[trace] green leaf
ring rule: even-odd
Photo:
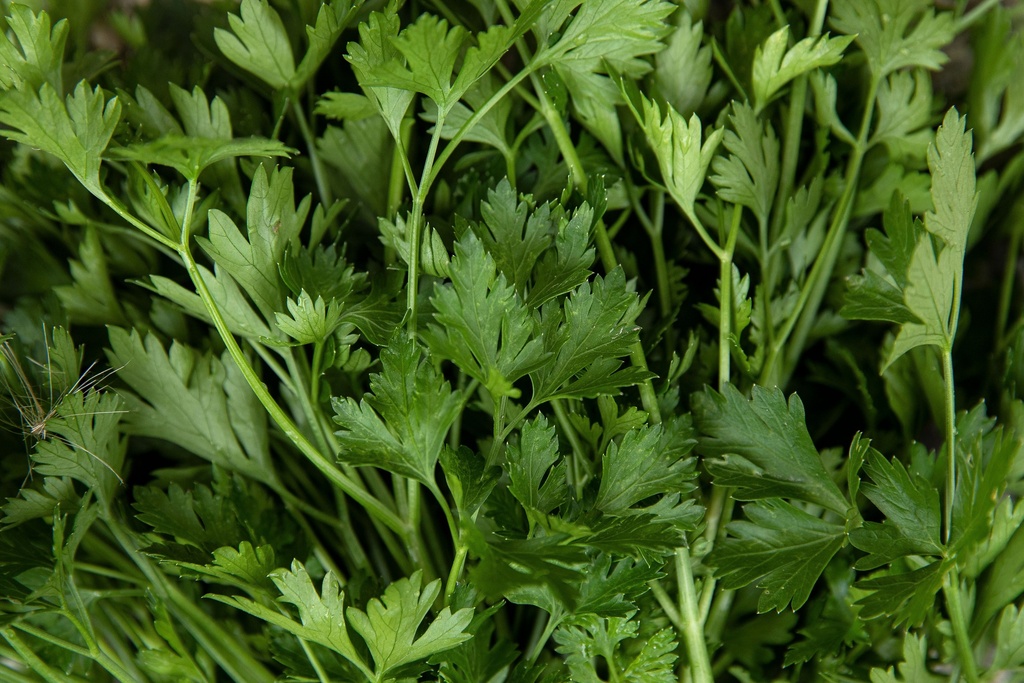
[[[546,361],[541,340],[534,338],[534,323],[514,288],[508,284],[504,274],[498,274],[493,258],[486,253],[480,240],[471,233],[455,244],[455,255],[450,264],[451,285],[435,285],[432,301],[435,308],[434,320],[423,335],[432,351],[441,357],[451,359],[465,372],[482,383],[494,398],[520,395],[513,383]]]
[[[354,324],[370,343],[380,346],[386,344],[392,338],[402,321],[404,306],[395,300],[402,278],[384,276],[375,279],[370,293],[361,300],[346,307],[342,312],[342,321]]]
[[[536,605],[549,611],[560,609],[572,610],[578,601],[583,580],[582,567],[587,561],[583,549],[569,544],[566,535],[553,535],[475,543],[472,549],[481,559],[479,564],[469,572],[473,584],[481,593],[492,598],[503,597],[514,603]]]
[[[430,487],[435,487],[434,470],[448,431],[461,409],[462,392],[454,392],[413,340],[399,333],[380,354],[383,371],[371,376],[370,391],[358,405],[353,398],[334,399],[335,420],[343,429],[337,433],[343,449],[339,457],[345,462],[356,465],[374,465],[418,480]],[[422,400],[429,395],[430,401]]]
[[[560,397],[593,397],[598,395],[618,393],[620,388],[638,383],[651,375],[636,368],[620,369],[621,358],[629,354],[640,330],[634,323],[645,302],[628,289],[621,268],[615,268],[605,278],[597,277],[590,283],[584,283],[572,292],[560,310],[553,300],[541,307],[540,324],[542,345],[551,358],[529,376],[534,390],[530,402],[534,404]]]
[[[574,615],[591,614],[606,617],[627,616],[637,609],[636,600],[648,591],[650,582],[662,576],[657,564],[626,559],[616,562],[613,568],[610,556],[604,552],[593,559],[585,574],[585,578],[580,590],[579,601],[574,610]]]
[[[105,156],[112,159],[129,160],[172,167],[189,180],[197,180],[206,168],[220,161],[240,157],[253,156],[258,157],[289,156],[297,151],[277,141],[257,137],[222,140],[209,138],[166,135],[154,141],[138,143],[110,150]]]
[[[872,270],[865,270],[863,276],[851,276],[847,282],[848,288],[845,294],[845,303],[840,312],[844,317],[859,320],[876,320],[902,324],[907,323],[921,323],[921,319],[908,308],[904,301],[904,292]]]
[[[19,490],[17,498],[9,498],[0,508],[3,513],[0,523],[5,526],[15,526],[31,520],[52,516],[59,505],[64,511],[74,511],[80,507],[82,501],[75,491],[70,477],[42,477],[41,490],[24,486]],[[0,589],[2,589],[2,579],[0,579]]]
[[[962,267],[952,249],[944,249],[937,260],[931,239],[925,234],[920,240],[911,260],[907,276],[908,282],[904,295],[907,308],[919,322],[906,323],[901,327],[888,358],[883,366],[883,370],[906,352],[919,346],[933,345],[948,351],[952,345],[951,322],[955,283],[958,268]]]
[[[706,464],[718,485],[739,487],[735,497],[741,500],[781,497],[794,498],[821,505],[845,517],[850,506],[826,470],[807,430],[803,404],[795,393],[787,403],[781,390],[754,386],[749,402],[733,385],[726,385],[724,395],[707,387],[703,393],[693,394],[691,401],[696,425],[701,435],[698,446],[699,452],[716,459]]]
[[[726,131],[724,137],[724,145],[729,154],[728,158],[716,157],[712,166],[715,173],[710,179],[719,189],[719,196],[728,201],[745,206],[751,209],[761,224],[766,224],[771,210],[779,178],[779,142],[772,127],[759,121],[753,109],[749,105],[733,102],[733,112],[729,118],[734,130]]]
[[[996,632],[996,646],[995,655],[988,671],[994,673],[1017,668],[1024,664],[1024,619],[1021,618],[1021,614],[1014,605],[1009,605],[1002,612],[999,619]]]
[[[291,86],[296,73],[293,52],[287,33],[279,15],[266,0],[242,0],[238,15],[228,14],[229,30],[217,28],[213,33],[218,47],[225,56],[239,67],[253,74],[275,89],[283,89]]]
[[[903,651],[904,661],[898,665],[899,673],[898,678],[892,666],[885,670],[876,667],[871,670],[870,675],[871,683],[899,683],[903,681],[907,683],[940,683],[945,678],[931,674],[927,665],[928,651],[926,638],[909,633],[904,636]]]
[[[619,443],[612,442],[603,456],[601,480],[595,506],[606,514],[621,514],[637,503],[658,494],[684,493],[693,486],[687,483],[696,476],[694,459],[688,457],[696,441],[687,437],[687,430],[681,427],[682,419],[677,419],[667,426],[644,427],[627,432]]]
[[[306,26],[307,50],[290,81],[290,87],[296,91],[300,90],[316,73],[323,62],[331,53],[339,37],[356,16],[356,11],[362,3],[345,0],[332,0],[321,5],[313,26]],[[249,67],[241,65],[244,69]]]
[[[97,497],[107,505],[111,502],[123,480],[121,475],[127,450],[127,442],[120,433],[118,426],[123,414],[124,403],[117,394],[91,391],[86,395],[82,389],[63,397],[51,416],[43,426],[44,430],[32,456],[34,470],[45,476],[70,477],[93,489]]]
[[[269,595],[273,588],[273,584],[269,577],[277,567],[273,546],[268,544],[255,547],[248,541],[244,541],[239,544],[237,549],[231,546],[223,546],[212,551],[213,562],[209,564],[198,564],[183,562],[172,562],[190,575],[208,582],[235,587],[248,592],[253,595]]]
[[[254,175],[247,206],[246,226],[247,234],[243,235],[227,215],[217,210],[210,211],[209,239],[198,239],[201,245],[243,288],[267,319],[280,309],[282,298],[278,267],[288,246],[297,244],[298,236],[308,215],[311,203],[310,196],[305,197],[296,207],[295,202],[291,168],[275,169],[269,174],[261,165]]]
[[[400,24],[398,16],[392,12],[373,12],[367,21],[359,23],[360,42],[356,43],[349,42],[346,57],[351,64],[359,82],[364,91],[386,123],[394,140],[401,140],[401,124],[414,96],[414,92],[388,84],[382,85],[372,85],[377,72],[390,62],[400,60],[401,54],[392,41],[398,36]]]
[[[880,79],[893,72],[908,67],[920,67],[937,70],[949,59],[940,49],[953,40],[955,30],[952,12],[935,13],[931,0],[838,0],[830,6],[831,23],[839,32],[853,36],[863,51],[874,76]]]
[[[38,91],[26,90],[9,91],[0,96],[0,124],[10,128],[0,129],[0,133],[10,139],[52,154],[62,161],[83,185],[96,196],[105,197],[100,175],[102,158],[120,118],[121,108],[116,97],[106,101],[101,88],[91,89],[83,80],[63,102],[52,84],[44,84]]]
[[[6,25],[11,30],[0,37],[0,63],[5,64],[0,76],[0,88],[36,91],[47,82],[57,93],[62,91],[62,70],[65,44],[67,39],[69,26],[67,21],[61,20],[51,26],[50,16],[44,11],[37,14],[25,5],[12,4],[7,9]]]
[[[465,523],[473,517],[484,503],[497,484],[501,474],[501,468],[487,466],[484,457],[463,446],[456,450],[447,447],[441,450],[440,460],[447,484],[453,496],[460,515],[460,519]]]
[[[354,292],[363,289],[368,274],[361,272],[356,273],[354,266],[348,263],[342,251],[333,244],[326,247],[320,245],[312,249],[304,247],[297,250],[288,249],[283,256],[279,267],[281,278],[292,295],[299,295],[304,291],[313,296],[329,301],[347,302]]]
[[[331,571],[325,574],[319,595],[304,566],[297,560],[293,560],[291,570],[279,569],[269,576],[281,595],[280,601],[295,605],[299,613],[299,623],[276,609],[269,608],[248,598],[213,594],[206,597],[236,608],[283,629],[305,640],[317,643],[337,653],[354,664],[371,680],[375,680],[372,671],[362,660],[349,635],[344,612],[344,593],[336,576]]]
[[[454,69],[466,36],[466,30],[459,26],[449,27],[446,21],[430,14],[424,13],[413,23],[405,27],[391,42],[398,54],[393,54],[391,59],[377,66],[364,77],[360,77],[360,84],[364,86],[397,88],[426,95],[444,112],[460,98],[450,99]]]
[[[975,30],[973,44],[974,67],[968,93],[968,101],[971,113],[971,124],[977,138],[977,155],[979,163],[983,163],[1019,140],[1024,130],[1024,88],[1018,73],[1024,56],[1024,34],[1014,31],[1010,13],[994,7],[986,16],[981,26]]]
[[[903,572],[893,570],[880,576],[860,581],[855,585],[868,593],[856,603],[861,607],[860,616],[864,619],[871,619],[885,615],[892,617],[895,626],[906,624],[920,624],[934,607],[936,597],[941,590],[947,565],[940,560],[914,570]]]
[[[659,52],[664,47],[660,40],[670,29],[663,21],[675,8],[672,4],[661,0],[599,0],[583,2],[573,1],[554,4],[549,20],[561,24],[573,8],[578,8],[554,45],[538,53],[534,61],[539,65],[564,65],[580,71],[594,71],[602,64],[610,65],[615,72],[636,76],[646,73],[650,68],[643,56]]]
[[[440,579],[426,585],[421,592],[422,572],[416,571],[411,576],[392,583],[379,600],[375,598],[369,601],[365,612],[352,607],[347,608],[346,613],[350,626],[363,638],[375,663],[378,680],[400,667],[429,657],[454,647],[472,637],[466,630],[472,619],[473,610],[468,608],[460,609],[453,613],[449,607],[443,608],[423,631],[421,625],[441,589]]]
[[[786,26],[772,34],[755,52],[752,70],[752,79],[756,114],[760,113],[784,85],[795,78],[810,71],[835,64],[841,59],[844,51],[854,39],[854,35],[831,38],[827,35],[807,38],[801,40],[787,50],[790,28]]]
[[[914,158],[921,158],[931,140],[932,91],[930,78],[924,70],[919,69],[912,72],[902,71],[891,74],[879,85],[877,100],[878,112],[869,145],[885,144],[893,156],[897,158],[907,152],[914,152]]]
[[[424,227],[420,240],[419,267],[424,274],[440,278],[449,276],[450,256],[437,230],[428,225]],[[412,253],[411,234],[408,228],[409,224],[402,216],[396,216],[394,222],[382,217],[378,219],[378,229],[381,234],[381,240],[396,252],[400,260],[407,264],[412,264]]]
[[[603,679],[598,676],[594,656],[600,656],[609,670],[616,672],[612,680],[629,681],[639,683],[671,683],[677,680],[674,670],[676,642],[673,629],[666,628],[644,637],[644,643],[637,653],[631,656],[624,652],[623,642],[640,637],[638,622],[628,618],[614,617],[607,619],[589,616],[575,616],[570,623],[559,627],[554,636],[558,646],[558,652],[564,655],[573,680],[582,683],[600,683]]]
[[[855,563],[857,569],[872,569],[906,555],[942,555],[943,549],[940,534],[941,524],[938,491],[928,482],[908,472],[898,460],[887,461],[875,448],[867,448],[864,470],[872,480],[861,485],[860,490],[886,517],[883,524],[866,522],[864,527],[850,531],[851,544],[871,554]]]
[[[655,55],[654,83],[658,92],[675,111],[685,114],[694,112],[704,100],[713,79],[712,50],[707,46],[702,46],[704,31],[703,21],[693,22],[688,11],[676,12],[678,24],[666,41],[667,47]]]
[[[328,305],[319,295],[315,301],[303,289],[297,301],[289,297],[287,301],[288,314],[277,312],[275,316],[279,329],[300,344],[316,344],[324,342],[341,324],[341,307],[336,299],[332,299]]]
[[[966,250],[967,240],[978,201],[976,189],[975,166],[972,154],[972,134],[965,130],[966,117],[960,117],[955,109],[949,109],[936,133],[935,142],[928,148],[928,165],[932,178],[931,193],[934,209],[925,214],[924,221],[927,230],[940,238],[951,248],[961,261]],[[959,264],[958,272],[963,268]]]
[[[570,495],[566,475],[566,462],[558,452],[555,428],[549,425],[544,415],[538,415],[535,419],[523,425],[519,441],[508,443],[507,454],[509,480],[509,490],[527,509],[546,515],[568,501]]]
[[[525,300],[530,307],[538,308],[548,301],[571,291],[583,284],[590,277],[596,251],[590,245],[590,236],[593,223],[593,212],[585,203],[568,219],[553,206],[554,219],[558,222],[555,227],[554,249],[547,249],[535,266],[533,283],[525,295]],[[542,217],[544,209],[540,209],[531,219],[540,213]]]
[[[557,228],[550,203],[543,204],[531,212],[532,197],[528,196],[520,200],[506,177],[495,188],[488,191],[486,200],[479,203],[482,222],[469,225],[495,263],[496,267],[515,288],[521,297],[527,296],[531,277],[538,259],[550,246],[553,240],[553,234]]]
[[[643,128],[649,145],[656,155],[665,185],[673,199],[687,216],[693,216],[695,201],[715,152],[724,135],[724,130],[720,128],[713,130],[702,143],[702,123],[695,113],[687,120],[670,105],[666,105],[667,109],[664,119],[658,104],[640,95],[638,102],[626,97],[638,121]]]
[[[342,127],[329,125],[316,144],[322,159],[334,170],[338,172],[341,183],[347,189],[346,194],[361,210],[361,214],[369,222],[376,222],[377,218],[387,214],[388,183],[393,152],[393,142],[384,120],[377,116],[375,107],[372,118],[345,121]]]
[[[271,329],[260,315],[256,312],[233,278],[217,264],[213,273],[200,264],[197,269],[229,328],[234,333],[252,339],[268,338],[271,334]],[[152,274],[149,283],[141,282],[140,284],[181,307],[188,314],[200,320],[211,322],[209,311],[199,295],[168,278]]]
[[[727,588],[738,588],[755,582],[761,593],[758,602],[758,612],[781,611],[791,604],[794,611],[803,606],[820,576],[833,557],[846,544],[846,531],[842,525],[822,520],[784,501],[775,498],[743,506],[745,520],[730,522],[727,526],[728,536],[716,545],[710,560],[722,582]]]
[[[867,242],[872,254],[877,257],[900,290],[905,289],[908,283],[908,275],[912,259],[918,243],[924,233],[923,224],[912,216],[910,205],[899,192],[892,194],[892,200],[883,216],[884,235],[877,230],[869,229],[866,234]]]
[[[90,325],[123,324],[127,322],[110,277],[108,263],[99,234],[95,228],[89,227],[85,231],[79,252],[79,259],[68,261],[69,269],[75,284],[56,287],[54,290],[68,314],[70,320],[75,323]]]
[[[120,368],[118,376],[136,393],[120,392],[130,410],[124,419],[126,432],[167,440],[213,463],[266,482],[272,481],[274,477],[265,441],[241,441],[234,428],[243,430],[254,423],[249,419],[239,419],[243,409],[248,413],[246,401],[253,402],[257,400],[250,390],[243,401],[229,400],[226,388],[235,384],[230,378],[239,372],[231,359],[220,360],[209,353],[202,354],[177,342],[172,343],[169,354],[154,335],[143,337],[138,333],[112,327],[109,331],[110,347],[108,354],[111,364]]]
[[[235,512],[227,498],[205,485],[199,484],[188,492],[173,482],[165,492],[154,486],[139,487],[135,491],[135,500],[133,505],[137,511],[137,519],[152,528],[153,532],[173,537],[177,542],[191,544],[206,553],[212,553],[220,547],[237,543],[240,531]]]

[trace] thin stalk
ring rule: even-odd
[[[952,628],[962,674],[967,683],[977,683],[979,679],[974,652],[968,633],[967,619],[962,602],[960,585],[957,571],[954,567],[946,576],[943,582],[943,591]]]
[[[406,538],[414,564],[424,569],[426,581],[433,580],[439,573],[426,549],[421,527],[422,508],[421,491],[421,483],[411,478],[406,480],[407,522],[409,531]]]
[[[27,634],[65,650],[85,658],[90,658],[90,652],[89,648],[81,646],[49,633],[44,630],[22,621],[13,624],[14,627]]]
[[[683,626],[682,634],[689,662],[689,669],[694,683],[713,683],[713,676],[705,641],[702,621],[698,612],[698,604],[688,547],[681,547],[676,550],[675,560],[679,597],[679,611]]]
[[[957,431],[956,426],[954,380],[952,357],[952,349],[942,350],[943,377],[945,388],[945,417],[947,464],[947,476],[945,496],[944,535],[944,542],[948,543],[951,535],[955,490],[956,492],[956,441]]]
[[[725,385],[730,382],[731,362],[732,307],[733,302],[732,287],[732,261],[742,216],[742,207],[734,204],[732,221],[727,238],[725,247],[720,258],[720,284],[719,355],[719,392],[723,392]]]
[[[473,127],[503,98],[533,72],[536,67],[527,65],[524,69],[516,74],[497,91],[467,119],[445,146],[438,156],[427,180],[427,186],[432,185],[441,169],[454,152],[457,147]]]
[[[324,670],[318,658],[306,640],[302,638],[298,638],[301,647],[307,659],[314,670],[320,683],[330,683],[331,680],[329,676]]]
[[[573,480],[572,484],[576,491],[578,497],[582,497],[582,490],[585,483],[581,478],[579,470],[580,462],[584,455],[584,448],[575,429],[569,419],[569,415],[560,399],[551,400],[551,406],[561,429],[562,433],[569,442],[573,456],[571,463],[572,476]]]
[[[848,162],[845,177],[845,187],[819,254],[800,292],[796,306],[770,348],[759,380],[760,384],[784,386],[793,365],[802,353],[834,269],[848,224],[859,177],[860,168],[868,146],[867,142],[879,83],[878,77],[872,75],[858,137]],[[785,350],[785,366],[781,370],[776,368],[780,355]],[[796,331],[792,342],[789,337]]]
[[[232,679],[254,683],[273,683],[274,676],[244,648],[235,645],[235,639],[204,611],[174,585],[167,576],[153,566],[152,561],[140,551],[142,545],[133,534],[116,519],[106,516],[104,522],[127,556],[131,558],[146,577],[155,595],[166,602],[169,610],[188,632],[196,642]]]
[[[1016,276],[1017,264],[1020,254],[1024,232],[1024,204],[1018,201],[1011,213],[1013,224],[1007,249],[995,326],[996,352],[1000,353],[1004,350],[1008,340],[1007,328],[1012,303],[1014,286],[1018,281]]]
[[[50,666],[37,656],[30,646],[16,634],[11,627],[0,630],[0,633],[17,653],[23,663],[36,673],[48,683],[84,683],[83,679],[74,676],[70,676]]]
[[[684,631],[684,625],[679,611],[672,599],[665,590],[658,580],[652,580],[648,584],[655,598],[669,620],[680,634]]]
[[[400,139],[396,143],[392,153],[391,170],[389,178],[386,213],[388,219],[393,219],[397,216],[407,184],[407,173],[412,170],[406,168],[407,161],[405,152],[408,148],[411,138],[414,121],[408,117],[400,123]],[[393,258],[393,253],[389,249],[390,254]]]
[[[661,231],[656,235],[650,236],[655,269],[656,283],[658,294],[659,312],[663,320],[668,318],[671,313],[671,296],[667,265]]]
[[[556,616],[552,614],[547,616],[546,622],[541,634],[535,640],[529,650],[527,660],[531,665],[537,660],[545,645],[551,637],[561,621],[562,615]]]
[[[5,666],[0,668],[0,683],[38,683],[38,679],[21,673]],[[13,660],[7,653],[0,652],[0,657]],[[16,652],[10,651],[11,656]],[[7,648],[2,649],[7,650]]]
[[[104,193],[97,196],[100,200],[127,222],[164,247],[177,251],[178,245],[170,239],[150,227],[130,213],[117,199]]]
[[[463,571],[469,550],[460,533],[456,543],[456,548],[454,557],[445,586],[444,599],[444,603],[447,607],[451,603],[451,599]]]
[[[193,284],[230,355],[261,403],[274,421],[310,462],[315,466],[332,482],[366,509],[369,514],[399,533],[404,533],[405,529],[403,522],[396,514],[371,495],[361,486],[344,474],[304,436],[288,415],[277,403],[244,354],[227,325],[193,258],[188,242],[188,233],[197,190],[197,182],[190,181],[186,213],[182,228],[182,243],[178,246],[178,250]]]
[[[313,356],[310,369],[310,384],[309,395],[311,403],[315,404],[318,401],[320,388],[320,379],[323,373],[322,363],[323,359],[324,341],[315,343],[314,347]]]
[[[966,30],[982,18],[989,11],[1000,3],[1000,0],[982,0],[971,10],[967,12],[956,21],[955,28],[955,33],[958,34]]]
[[[409,239],[409,267],[407,283],[407,328],[410,337],[416,337],[417,321],[417,305],[420,247],[423,223],[423,213],[427,195],[432,184],[431,177],[445,119],[445,113],[439,110],[429,145],[419,185],[415,192],[412,208],[407,224]]]
[[[302,136],[305,142],[319,196],[322,204],[326,207],[330,207],[334,201],[326,175],[323,163],[318,152],[314,135],[302,106],[297,97],[292,98],[292,108]]]

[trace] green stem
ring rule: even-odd
[[[0,633],[16,652],[24,664],[49,683],[84,683],[83,679],[65,674],[50,666],[37,656],[33,650],[16,634],[11,627],[0,629]]]
[[[89,648],[80,646],[24,622],[16,622],[14,626],[25,633],[60,648],[68,651],[81,657],[90,658],[90,653]]]
[[[671,314],[671,296],[667,265],[662,236],[660,233],[650,235],[656,278],[656,285],[658,293],[659,311],[662,319],[667,319]],[[663,197],[663,193],[658,193]]]
[[[433,184],[441,169],[467,135],[487,114],[495,106],[510,92],[514,89],[526,78],[531,75],[536,67],[529,65],[516,74],[497,91],[467,119],[445,146],[438,156],[425,184],[429,186]]]
[[[734,204],[732,221],[727,238],[727,242],[720,258],[720,283],[719,356],[719,392],[723,392],[725,386],[730,382],[731,362],[731,333],[733,311],[732,278],[732,261],[739,230],[742,214],[742,207]]]
[[[462,573],[463,572],[469,549],[460,534],[456,542],[456,549],[454,557],[445,586],[444,601],[444,605],[450,605],[451,599]]]
[[[880,79],[872,75],[858,137],[848,162],[845,177],[845,187],[819,254],[800,292],[796,306],[769,350],[760,378],[760,384],[785,386],[790,372],[802,353],[809,334],[814,323],[841,249],[856,193],[861,165],[868,148],[868,137]],[[782,351],[786,351],[782,369],[776,367]]]
[[[669,595],[658,579],[649,582],[649,586],[653,595],[669,620],[680,634],[684,631],[684,625],[679,611]]]
[[[962,602],[961,591],[957,571],[954,567],[946,576],[943,582],[943,591],[946,601],[955,642],[963,677],[967,683],[977,683],[979,679],[975,657],[972,645],[968,634],[967,619]]]
[[[202,649],[234,680],[255,683],[272,683],[275,677],[259,662],[252,657],[247,648],[237,646],[234,637],[225,630],[190,598],[182,594],[167,576],[153,566],[152,562],[141,550],[143,544],[125,527],[117,520],[109,516],[105,519],[107,527],[117,540],[126,555],[131,558],[146,577],[154,594],[166,602],[170,611]]]
[[[415,337],[417,326],[417,306],[420,248],[422,237],[424,205],[434,177],[434,165],[446,116],[445,112],[438,110],[434,130],[428,148],[419,185],[414,191],[413,205],[407,224],[409,247],[409,268],[407,286],[407,322],[409,337]]]
[[[945,388],[945,417],[947,468],[946,492],[945,499],[944,542],[948,543],[952,533],[952,522],[956,484],[956,426],[954,380],[952,357],[952,349],[942,351],[943,377]]]
[[[713,676],[703,632],[703,625],[698,610],[698,603],[688,548],[681,547],[676,550],[675,561],[679,595],[679,611],[683,626],[683,638],[689,662],[689,668],[694,683],[713,683]]]
[[[405,529],[403,521],[353,480],[344,474],[305,437],[284,410],[279,406],[246,357],[231,332],[203,278],[193,257],[187,239],[197,188],[196,181],[190,181],[187,206],[182,232],[182,242],[177,248],[195,288],[230,355],[263,406],[274,421],[309,461],[334,484],[365,508],[369,514],[399,533],[404,533]]]
[[[958,34],[969,28],[978,21],[989,11],[994,7],[1000,4],[1000,0],[981,0],[973,9],[966,13],[957,20],[955,27],[955,33]]]
[[[38,678],[32,677],[21,673],[6,666],[0,667],[0,683],[38,683]],[[0,657],[15,661],[13,656],[17,656],[16,652],[7,648],[2,648],[3,651],[0,651]]]
[[[400,140],[396,142],[392,155],[391,170],[389,178],[386,214],[387,218],[394,219],[403,200],[403,195],[408,184],[407,179],[411,179],[411,168],[407,168],[406,153],[410,141],[414,121],[410,119],[403,119],[400,128]]]
[[[996,319],[995,334],[997,354],[1001,354],[1008,342],[1007,328],[1013,296],[1014,287],[1017,282],[1016,272],[1024,235],[1024,202],[1017,200],[1011,213],[1011,232],[1007,249]]]
[[[330,207],[333,203],[333,196],[326,175],[323,163],[318,152],[315,138],[304,111],[297,97],[292,97],[292,106],[301,134],[305,142],[319,196],[322,204],[326,207]]]
[[[562,620],[562,615],[557,616],[553,614],[547,616],[544,628],[539,637],[534,641],[526,660],[531,664],[536,662],[545,645],[551,637]]]
[[[584,450],[577,433],[570,421],[567,412],[560,399],[551,400],[551,405],[563,434],[570,444],[573,456],[570,468],[571,472],[572,484],[577,494],[577,498],[582,498],[585,483],[580,472],[580,464],[584,455]]]

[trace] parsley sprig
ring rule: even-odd
[[[127,681],[610,682],[1010,680],[1024,668],[1023,335],[1020,286],[1024,44],[1016,6],[900,0],[729,3],[602,0],[397,3],[243,0],[232,5],[154,2],[117,10],[98,3],[5,4],[0,45],[0,406],[7,466],[0,480],[0,681]]]

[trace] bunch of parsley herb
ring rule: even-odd
[[[647,683],[731,681],[1024,681],[1024,289],[1019,276],[1024,237],[1024,6],[992,0],[774,0],[725,2],[648,0],[239,0],[2,2],[0,65],[0,407],[4,423],[0,518],[0,681],[240,682]]]

